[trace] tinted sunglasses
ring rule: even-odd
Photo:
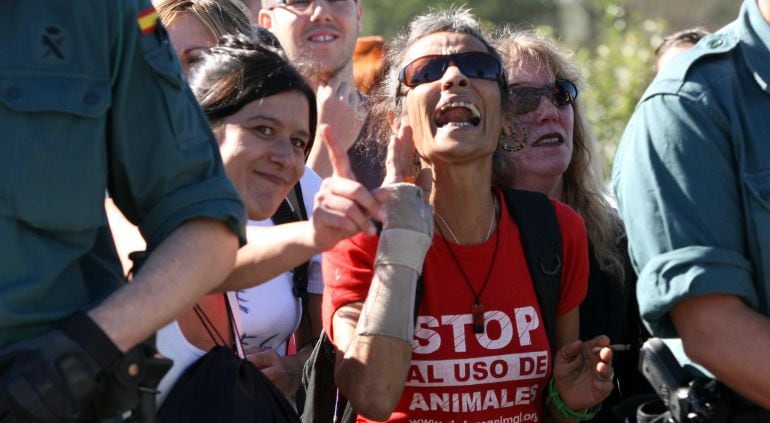
[[[531,112],[538,108],[542,96],[546,96],[555,106],[564,106],[573,104],[578,94],[577,87],[571,81],[558,79],[552,84],[541,87],[530,87],[513,84],[509,85],[510,95],[512,99],[515,114],[523,114]]]
[[[398,78],[401,83],[411,88],[421,84],[439,80],[451,64],[455,65],[463,75],[472,78],[491,80],[500,80],[502,73],[502,67],[498,59],[488,53],[482,52],[465,52],[456,54],[442,55],[427,55],[416,59],[402,68]]]

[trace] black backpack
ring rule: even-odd
[[[552,350],[556,347],[555,332],[556,310],[558,305],[562,264],[561,256],[562,244],[560,228],[553,205],[548,197],[543,193],[512,189],[502,189],[508,210],[519,228],[523,249],[541,310],[541,314]],[[304,367],[302,383],[307,394],[301,419],[303,423],[327,423],[336,422],[347,423],[355,421],[356,414],[346,399],[339,393],[334,380],[335,356],[335,347],[326,334],[322,333]],[[415,311],[419,306],[423,289],[423,282],[421,276],[418,281]]]
[[[309,220],[305,205],[300,182],[297,182],[293,189],[297,205],[293,206],[288,197],[284,199],[271,219],[275,225],[305,220]],[[306,321],[311,322],[308,310],[308,290],[309,260],[298,265],[292,269],[292,285],[293,295],[300,299],[302,307],[301,324]],[[306,394],[302,385],[295,394],[295,401],[297,405],[297,409],[301,410],[304,406]]]

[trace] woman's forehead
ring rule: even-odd
[[[551,82],[555,76],[545,58],[528,54],[514,52],[513,54],[505,56],[505,68],[509,84],[534,83],[541,84]]]
[[[410,46],[404,57],[403,63],[408,63],[420,57],[433,54],[437,55],[446,54],[450,54],[467,51],[481,51],[486,52],[487,48],[479,39],[472,35],[460,33],[446,32],[438,32],[426,36],[420,39]]]
[[[550,69],[544,64],[531,57],[523,57],[519,60],[510,60],[507,67],[508,75],[508,82],[511,84],[541,84],[549,82],[553,79]]]

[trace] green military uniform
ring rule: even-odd
[[[770,316],[770,155],[770,27],[758,8],[756,0],[744,0],[738,19],[715,33],[704,38],[694,48],[682,53],[663,69],[642,97],[623,135],[613,169],[613,181],[620,211],[627,229],[632,260],[639,275],[637,291],[641,316],[654,336],[672,338],[669,345],[680,362],[697,366],[684,352],[669,313],[677,303],[692,297],[714,294],[735,295],[760,314]]]
[[[632,258],[639,276],[637,289],[642,316],[654,335],[668,337],[677,336],[668,313],[676,303],[690,297],[711,294],[736,295],[764,315],[770,315],[770,171],[770,85],[770,27],[761,14],[755,0],[745,0],[738,19],[719,31],[702,39],[695,47],[683,53],[664,68],[643,96],[624,133],[614,165],[613,178],[620,212],[626,224]]]
[[[181,69],[149,0],[81,0],[75,1],[27,0],[4,3],[0,22],[0,162],[0,346],[47,331],[57,321],[77,310],[89,309],[117,289],[123,278],[107,225],[103,203],[106,190],[130,220],[137,224],[152,249],[186,220],[201,216],[225,221],[243,240],[244,209],[232,184],[227,180],[213,135],[183,79]]]

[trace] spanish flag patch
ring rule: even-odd
[[[146,35],[152,33],[156,30],[158,23],[158,15],[154,7],[149,7],[139,13],[137,18],[138,24],[142,33]]]

